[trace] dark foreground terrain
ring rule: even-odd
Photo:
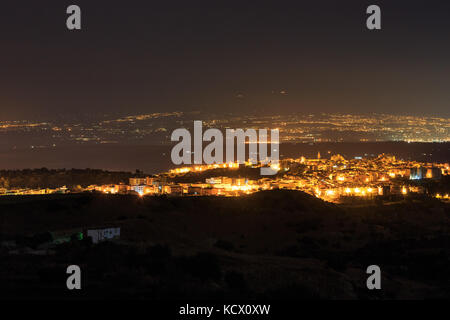
[[[36,197],[0,197],[0,299],[90,298],[175,299],[235,298],[250,299],[425,299],[450,297],[450,204],[432,200],[408,201],[354,207],[345,207],[327,203],[298,191],[269,191],[238,198],[200,197],[143,197],[112,195],[60,195]],[[44,246],[46,234],[68,230],[94,228],[104,226],[121,227],[120,240],[94,244],[87,238],[52,246]],[[72,264],[80,265],[82,272],[82,290],[66,290],[66,267]],[[380,265],[382,272],[382,290],[368,290],[366,286],[366,267],[373,264]]]

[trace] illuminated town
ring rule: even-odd
[[[382,154],[376,157],[368,158],[357,157],[353,159],[346,159],[338,154],[330,156],[329,159],[321,158],[320,152],[314,160],[303,157],[296,159],[282,159],[279,165],[271,165],[279,172],[274,176],[267,176],[252,178],[240,174],[240,170],[249,170],[261,168],[261,164],[253,164],[249,162],[189,166],[176,168],[164,173],[152,176],[133,176],[129,178],[129,184],[93,185],[75,190],[70,190],[64,187],[53,189],[20,189],[14,190],[0,189],[0,195],[38,195],[56,193],[100,192],[107,194],[135,194],[139,196],[161,195],[184,196],[240,196],[263,190],[284,189],[299,190],[315,196],[329,202],[340,203],[352,202],[356,200],[372,200],[378,197],[395,196],[405,197],[416,194],[423,194],[427,192],[425,188],[414,182],[426,181],[437,181],[450,173],[449,164],[427,163],[399,160],[394,156]],[[446,201],[450,198],[448,193],[437,193],[430,196]],[[201,174],[206,174],[207,178],[202,181],[198,181]],[[181,182],[186,176],[190,177],[191,182]],[[224,174],[220,176],[213,175],[218,170]]]

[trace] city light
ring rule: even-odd
[[[0,195],[36,195],[43,194],[94,191],[106,194],[120,194],[133,193],[139,196],[164,194],[183,196],[240,196],[263,190],[284,189],[299,190],[330,202],[340,202],[352,199],[372,200],[379,196],[394,195],[425,194],[425,189],[420,186],[405,185],[404,180],[410,180],[416,182],[422,179],[430,179],[435,181],[444,175],[449,175],[448,164],[428,164],[411,161],[402,161],[392,156],[380,155],[376,157],[347,160],[339,155],[334,155],[329,159],[322,158],[308,159],[303,156],[295,159],[285,159],[276,164],[271,165],[272,169],[279,170],[283,173],[270,178],[264,177],[253,179],[240,176],[237,170],[245,168],[256,169],[267,165],[262,163],[253,163],[249,161],[244,163],[232,162],[220,164],[203,164],[176,168],[152,177],[131,177],[128,184],[95,185],[75,190],[69,190],[65,187],[54,189],[0,189]],[[220,173],[225,176],[212,176],[204,180],[193,183],[175,182],[180,178],[189,173],[211,174],[216,169],[221,169]],[[295,168],[300,162],[303,167],[303,172],[292,174],[290,168]],[[444,195],[437,193],[434,198],[448,200],[448,193]],[[233,177],[226,175],[228,170],[233,173]],[[191,175],[190,179],[195,179],[195,175]]]

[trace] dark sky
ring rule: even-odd
[[[175,1],[31,0],[4,0],[0,8],[0,119],[44,117],[65,114],[111,112],[125,114],[142,112],[183,111],[195,110],[270,113],[307,112],[385,112],[407,114],[449,116],[450,80],[450,1],[399,1],[330,1],[216,1]],[[366,6],[377,3],[382,9],[382,31],[370,31],[365,28]],[[82,9],[82,31],[66,30],[66,6],[77,3]]]

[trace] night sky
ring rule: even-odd
[[[0,7],[0,120],[51,117],[61,114],[94,113],[114,113],[127,114],[172,111],[200,111],[272,114],[294,112],[346,112],[355,113],[382,112],[403,114],[449,116],[450,80],[450,1],[299,1],[163,1],[43,0],[13,1],[7,0]],[[66,7],[75,3],[82,8],[82,31],[69,31],[66,27]],[[366,9],[369,4],[378,4],[382,10],[382,31],[366,30]]]

